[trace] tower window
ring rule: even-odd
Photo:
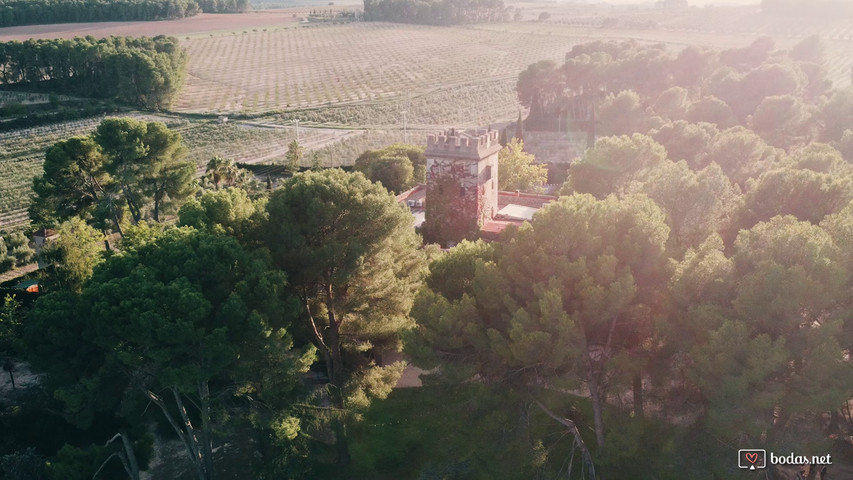
[[[489,181],[492,177],[492,165],[488,165],[484,170],[484,181]]]

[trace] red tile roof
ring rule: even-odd
[[[407,191],[403,192],[396,196],[396,200],[400,203],[404,203],[409,200],[424,200],[426,196],[426,185],[422,184],[419,184]]]
[[[521,226],[525,221],[513,220],[491,220],[483,225],[480,231],[483,239],[491,241],[498,239],[501,233],[510,225]]]
[[[56,235],[56,230],[52,229],[43,228],[38,230],[32,235],[37,236],[39,236],[45,238],[49,238],[55,235]]]
[[[548,203],[557,199],[555,196],[504,191],[500,191],[498,194],[498,208],[501,209],[507,205],[512,204],[536,208],[541,208]]]

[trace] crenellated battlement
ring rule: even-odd
[[[427,156],[451,157],[463,157],[480,159],[492,154],[501,148],[497,131],[482,129],[471,129],[465,130],[449,128],[436,133],[427,135],[427,147],[425,152]]]
[[[494,217],[497,211],[497,197],[500,143],[499,132],[488,129],[462,129],[449,128],[427,135],[426,160],[426,184],[424,236],[445,245],[449,242],[457,242],[473,234]]]

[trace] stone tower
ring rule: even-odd
[[[426,160],[427,190],[423,233],[426,240],[446,246],[466,238],[474,238],[482,225],[493,219],[498,210],[498,153],[501,149],[497,131],[447,129],[438,133],[427,135]]]

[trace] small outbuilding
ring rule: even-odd
[[[42,228],[33,233],[33,241],[39,269],[45,268],[48,265],[42,260],[41,251],[44,246],[48,244],[59,236],[55,229]]]
[[[24,291],[32,293],[39,293],[39,285],[38,280],[30,280],[28,281],[24,281],[17,284],[12,287],[13,289],[18,290]]]

